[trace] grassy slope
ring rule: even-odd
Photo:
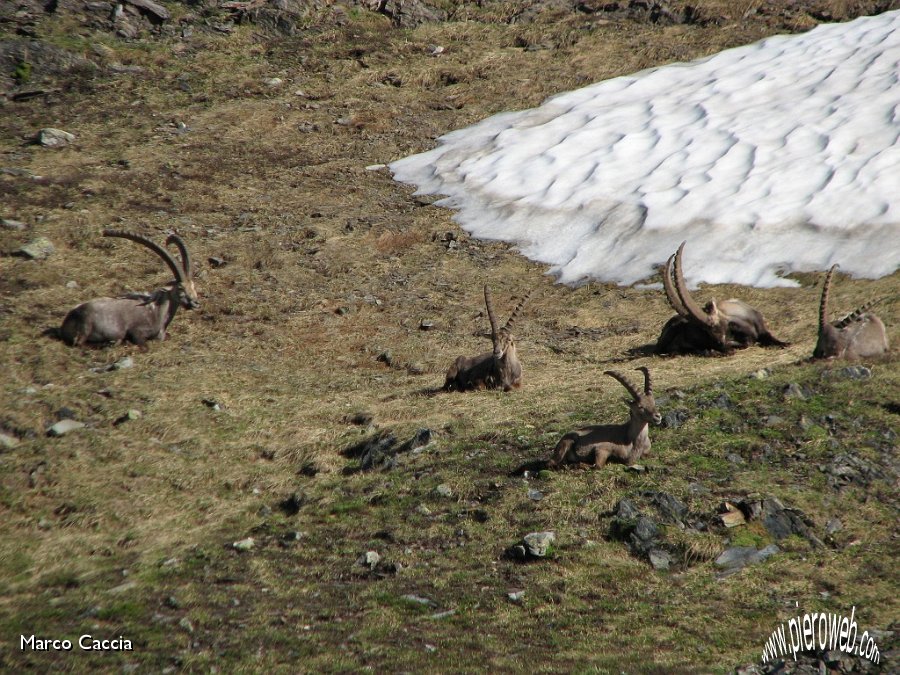
[[[113,60],[142,65],[143,73],[69,80],[56,102],[7,104],[0,122],[0,164],[22,166],[46,178],[38,185],[3,175],[4,216],[27,221],[57,244],[58,254],[41,264],[2,257],[0,424],[24,441],[0,456],[3,666],[56,662],[75,671],[117,662],[231,671],[241,668],[464,670],[490,662],[499,670],[711,670],[757,659],[767,633],[797,609],[856,610],[862,626],[886,628],[897,616],[895,435],[900,383],[895,355],[873,365],[871,381],[821,378],[829,366],[800,364],[812,348],[819,277],[802,277],[800,289],[713,289],[716,297],[738,294],[763,310],[790,350],[750,350],[728,359],[628,357],[628,350],[650,342],[670,312],[659,294],[592,284],[574,290],[552,286],[539,268],[497,244],[460,239],[459,250],[448,251],[440,236],[456,229],[446,211],[416,204],[387,174],[363,169],[429,147],[431,137],[498,111],[535,105],[552,93],[653,65],[701,56],[790,27],[751,17],[703,27],[593,22],[588,16],[524,26],[458,21],[399,33],[379,17],[355,13],[347,26],[316,25],[296,38],[268,41],[246,26],[227,38],[201,34],[182,44],[125,44],[71,30],[64,17],[43,27],[49,40],[87,54],[101,38],[115,50]],[[606,539],[609,509],[622,497],[651,489],[675,493],[697,513],[710,515],[723,499],[754,492],[776,496],[810,515],[820,536],[832,516],[846,525],[825,551],[791,540],[784,555],[721,581],[708,563],[658,574]],[[137,353],[127,347],[81,352],[40,337],[71,306],[94,295],[146,288],[165,279],[158,264],[137,248],[93,236],[110,223],[155,234],[177,225],[199,259],[219,255],[230,262],[199,277],[204,309],[177,317],[169,340]],[[541,457],[572,424],[622,417],[621,387],[599,373],[649,364],[660,391],[685,391],[669,403],[692,414],[683,428],[654,430],[649,473],[566,472],[529,483],[507,474],[522,462]],[[533,286],[539,289],[520,326],[527,386],[516,394],[430,395],[453,356],[483,349],[480,282],[491,281],[498,303]],[[387,473],[344,473],[354,465],[338,451],[370,433],[347,420],[361,409],[405,439],[422,425],[436,431],[436,442]],[[20,654],[18,633],[75,636],[82,632],[130,637],[137,652],[103,657]],[[840,452],[859,454],[888,471],[868,487],[831,488],[819,468]],[[554,560],[525,566],[502,559],[503,548],[534,529],[554,529],[559,539]],[[838,281],[834,293],[843,308],[897,289],[896,276],[874,282]],[[77,133],[76,146],[55,152],[20,145],[19,137],[51,124]],[[43,436],[62,405],[91,427],[58,440]],[[404,567],[397,575],[366,574],[354,561],[369,549]],[[99,374],[89,369],[132,353],[135,369]],[[306,496],[298,515],[285,516],[276,503],[295,490]],[[813,391],[806,401],[784,400],[780,388],[792,381]],[[763,533],[750,527],[732,535],[741,543],[767,544]],[[0,250],[15,248],[27,236],[0,230]],[[736,406],[725,410],[703,404],[722,390]],[[226,544],[255,536],[255,550],[239,554]],[[517,37],[557,48],[530,52],[515,47]],[[430,597],[436,606],[423,608],[402,598],[406,593]],[[114,427],[113,420],[134,407],[143,418]],[[745,375],[767,365],[772,377],[753,381]],[[526,590],[521,607],[506,600],[507,591]],[[192,131],[174,135],[171,120],[184,120]],[[547,493],[541,503],[527,499],[528,486]],[[701,482],[711,494],[693,497],[690,482]],[[375,360],[387,348],[394,355],[392,368]],[[452,486],[451,499],[434,495],[441,482]],[[303,533],[296,544],[279,543],[290,530]],[[261,82],[274,75],[286,81],[278,90]],[[430,43],[447,47],[440,58],[428,56]],[[220,413],[201,404],[205,397],[221,402]],[[785,421],[769,428],[762,420],[774,413]],[[742,466],[724,460],[730,452],[746,457]],[[422,318],[436,322],[434,331],[418,330]],[[891,305],[881,315],[897,325]]]

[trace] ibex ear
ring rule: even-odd
[[[719,319],[719,309],[718,311],[716,300],[713,298],[707,303],[706,310],[710,318],[710,323],[718,323]]]

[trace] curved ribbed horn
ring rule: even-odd
[[[622,374],[617,371],[608,370],[610,371],[604,371],[605,374],[617,380],[625,387],[635,400],[640,398],[640,395],[638,391],[630,381]]]
[[[686,287],[683,275],[682,262],[682,256],[686,241],[681,244],[676,253],[674,262],[675,282],[675,287],[678,295],[684,307],[691,316],[702,323],[712,325],[712,317],[701,309],[694,300]]]
[[[113,230],[104,230],[102,234],[106,237],[115,237],[127,239],[144,246],[148,248],[158,255],[167,265],[180,283],[186,283],[185,274],[178,263],[173,259],[169,252],[154,242],[143,236],[132,232]]]
[[[510,333],[515,321],[518,317],[527,301],[534,291],[531,288],[523,297],[511,314],[508,320],[502,330],[503,332]]]
[[[166,247],[167,247],[174,243],[179,251],[181,259],[181,265],[186,276],[190,279],[193,277],[193,267],[190,255],[184,242],[178,234],[173,232],[167,238],[165,242]]]
[[[851,323],[857,320],[866,312],[874,306],[887,298],[877,298],[869,301],[860,306],[838,322],[836,323],[836,327],[840,329],[844,328]]]
[[[838,268],[838,264],[833,264],[825,276],[820,303],[819,314],[819,334],[821,335],[824,328],[828,323],[828,302],[832,278],[834,271]]]
[[[646,366],[642,366],[635,369],[644,373],[644,393],[649,396],[652,396],[652,379],[649,370]]]
[[[499,339],[497,325],[492,303],[492,296],[489,288],[486,284],[484,287],[484,296],[485,304],[491,329],[491,337],[495,353],[499,351]]]
[[[675,291],[672,284],[672,267],[676,254],[672,254],[668,260],[663,271],[663,284],[667,299],[670,305],[676,312],[679,316],[686,316],[688,313]]]

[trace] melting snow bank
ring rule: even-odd
[[[852,275],[875,278],[893,273],[900,265],[900,10],[843,24],[828,24],[798,36],[778,36],[686,64],[674,64],[614,79],[553,97],[536,109],[497,115],[442,137],[438,148],[390,164],[395,179],[417,185],[419,194],[449,195],[436,204],[460,210],[455,219],[475,237],[515,242],[526,256],[549,265],[561,282],[573,283],[587,277],[628,285],[645,278],[686,239],[685,272],[690,282],[738,283],[765,287],[795,285],[778,273],[826,269],[835,262]]]

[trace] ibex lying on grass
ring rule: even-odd
[[[148,339],[165,339],[166,329],[180,305],[192,310],[199,307],[198,296],[193,281],[193,271],[190,257],[182,239],[176,234],[171,234],[166,240],[166,247],[174,243],[180,252],[181,263],[176,262],[167,250],[141,235],[124,231],[104,230],[103,236],[125,238],[147,247],[161,258],[175,275],[175,279],[166,286],[149,294],[130,294],[114,298],[98,298],[77,306],[66,315],[58,334],[68,344],[78,346],[88,343],[110,343],[128,340],[142,347]]]
[[[447,372],[444,389],[448,391],[460,391],[501,388],[505,391],[521,387],[522,370],[511,330],[516,319],[521,312],[531,292],[527,293],[513,311],[504,327],[498,330],[493,308],[490,290],[485,284],[484,295],[486,308],[491,329],[493,351],[474,357],[459,356]]]
[[[787,343],[780,341],[771,334],[761,313],[743,301],[732,299],[717,303],[713,298],[702,310],[687,289],[683,278],[682,253],[686,242],[683,242],[675,253],[667,261],[663,275],[663,283],[668,301],[677,314],[664,325],[656,346],[656,353],[667,354],[701,353],[713,351],[729,353],[736,348],[743,348],[755,343],[765,346],[786,347]]]
[[[648,423],[660,424],[662,419],[657,409],[652,390],[652,382],[648,367],[639,367],[644,375],[644,393],[640,392],[624,375],[616,371],[605,371],[606,374],[620,382],[628,391],[632,398],[629,402],[630,418],[627,423],[618,425],[597,425],[584,427],[568,433],[559,441],[547,466],[552,469],[567,464],[588,464],[600,469],[609,461],[631,465],[649,451],[651,446],[648,430]]]
[[[826,275],[824,282],[820,305],[818,339],[813,355],[816,359],[839,358],[855,358],[873,356],[885,353],[889,348],[884,324],[879,317],[866,311],[882,299],[870,300],[837,322],[829,322],[828,302],[831,282],[833,274],[838,265],[833,265]]]

